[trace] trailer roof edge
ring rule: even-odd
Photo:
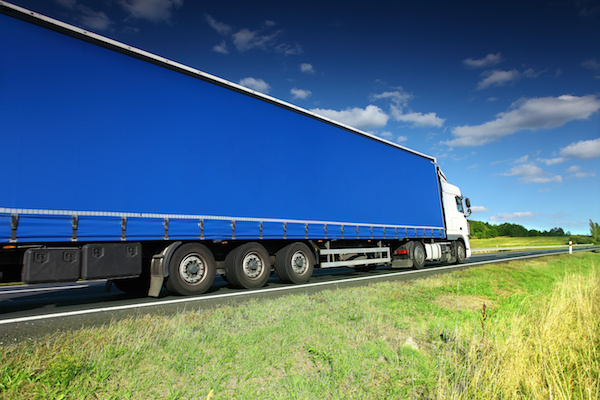
[[[166,58],[89,31],[61,21],[30,10],[5,1],[0,0],[0,9],[6,14],[6,9],[30,19],[37,20],[64,30],[78,36],[82,36],[104,44],[105,46],[115,48],[139,57],[151,60],[166,67],[179,70],[196,77],[249,95],[297,112],[357,134],[430,160],[436,165],[437,158],[390,141],[369,133],[323,116],[288,102],[248,88],[227,80]]]

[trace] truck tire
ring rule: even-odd
[[[180,246],[175,252],[169,263],[169,275],[165,285],[168,290],[172,293],[180,295],[196,295],[204,293],[211,287],[216,275],[216,263],[213,255],[210,250],[201,244],[189,243]]]
[[[464,243],[461,241],[456,241],[454,243],[456,258],[455,256],[456,261],[454,262],[457,264],[463,264],[466,258],[466,249]]]
[[[225,262],[225,268],[227,280],[235,287],[241,288],[254,289],[263,287],[266,283],[271,273],[271,267],[270,256],[266,249],[259,243],[251,242],[240,246],[231,251],[226,257]]]
[[[275,262],[275,269],[279,277],[283,282],[296,284],[300,283],[304,283],[308,281],[312,275],[314,267],[314,258],[312,253],[307,245],[301,242],[296,242],[285,247],[277,252]]]
[[[417,241],[418,242],[413,242],[411,253],[411,258],[413,262],[413,267],[416,269],[423,269],[425,265],[425,260],[426,256],[424,247],[422,243]]]

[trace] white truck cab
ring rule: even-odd
[[[446,228],[447,240],[454,242],[461,239],[464,242],[466,254],[465,255],[467,258],[471,256],[471,251],[469,237],[470,231],[467,219],[471,212],[470,207],[470,201],[468,198],[464,199],[465,203],[463,205],[463,197],[460,190],[457,186],[448,183],[446,178],[442,171],[438,169],[440,178],[442,203]]]

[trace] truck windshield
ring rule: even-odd
[[[457,196],[456,199],[457,208],[459,212],[464,213],[464,208],[462,202],[462,198]]]

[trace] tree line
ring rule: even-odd
[[[471,235],[474,238],[492,238],[500,236],[519,237],[552,236],[570,236],[578,243],[600,243],[600,225],[590,220],[590,236],[577,235],[573,236],[569,231],[564,232],[563,228],[555,227],[547,231],[541,231],[533,229],[529,230],[520,224],[504,223],[499,225],[491,224],[487,222],[469,220]]]

